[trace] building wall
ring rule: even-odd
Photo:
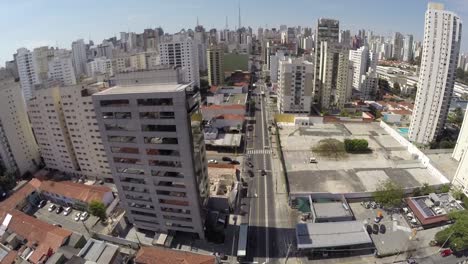
[[[126,210],[129,221],[139,228],[162,232],[167,232],[171,230],[197,233],[200,237],[204,237],[202,212],[201,207],[206,201],[208,189],[207,173],[203,135],[199,129],[191,129],[190,113],[187,108],[195,102],[193,97],[187,102],[185,90],[190,86],[184,85],[181,89],[173,92],[162,92],[155,88],[154,92],[106,94],[106,91],[93,95],[93,100],[100,129],[113,177],[118,190],[122,205]],[[122,129],[114,130],[109,126],[116,123],[103,117],[110,112],[122,112],[131,113],[131,119],[118,122]],[[140,118],[140,114],[149,111],[172,113],[172,118],[156,119]],[[157,128],[152,132],[144,128],[148,125],[166,125],[168,131],[162,131]],[[147,140],[153,137],[168,140],[163,144],[151,143]],[[143,105],[143,100],[150,99],[164,99],[164,102],[147,102],[153,105]],[[128,137],[123,143],[120,137]],[[165,153],[155,154],[163,150]]]
[[[361,84],[362,76],[366,73],[367,69],[367,62],[369,55],[368,47],[364,46],[356,50],[350,50],[349,55],[349,60],[352,61],[354,69],[353,74],[353,85],[352,87],[357,90],[361,90]]]
[[[0,132],[2,139],[0,145],[1,150],[0,155],[7,169],[17,171],[21,176],[28,171],[34,173],[40,163],[39,148],[34,137],[30,123],[26,111],[26,107],[21,89],[20,84],[14,80],[13,76],[0,69]]]
[[[468,147],[468,107],[465,113],[464,118],[462,124],[461,130],[460,130],[456,145],[455,146],[452,156],[455,160],[460,161]]]
[[[206,51],[207,57],[208,77],[208,81],[210,86],[215,85],[220,85],[224,83],[224,54],[223,49],[219,47],[212,46]]]
[[[443,129],[447,117],[450,100],[453,92],[455,77],[455,71],[460,48],[461,34],[461,28],[462,24],[460,18],[452,12],[444,11],[442,6],[435,4],[429,4],[425,17],[425,28],[423,49],[423,53],[421,59],[421,66],[415,103],[409,134],[410,140],[422,144],[428,144],[440,134]]]
[[[280,113],[303,113],[310,114],[312,99],[314,69],[313,64],[302,59],[295,59],[291,58],[280,62],[279,63],[278,102],[278,109]]]
[[[16,59],[17,59],[18,70],[21,86],[22,92],[25,100],[29,100],[32,96],[32,92],[33,86],[37,83],[36,79],[35,70],[33,64],[33,53],[28,50],[24,48],[17,49],[17,55]]]

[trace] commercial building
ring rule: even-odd
[[[161,59],[161,64],[171,65],[178,66],[183,68],[185,72],[185,83],[191,83],[195,86],[200,87],[199,72],[198,54],[198,50],[196,44],[192,38],[182,34],[167,37],[159,44],[159,48]]]
[[[320,18],[317,23],[315,45],[315,59],[314,64],[315,68],[314,77],[314,89],[313,93],[316,100],[320,100],[320,93],[323,88],[323,83],[318,79],[321,74],[322,56],[324,54],[322,51],[322,42],[336,43],[339,42],[339,21],[332,19]]]
[[[190,92],[191,84],[155,84],[151,78],[136,78],[131,82],[123,83],[93,95],[93,100],[99,126],[112,174],[121,200],[121,204],[127,213],[128,220],[137,228],[165,233],[177,231],[196,233],[199,237],[204,238],[204,218],[202,208],[208,200],[208,182],[204,140],[201,125],[202,118],[198,112],[200,97],[198,93],[194,94]],[[119,115],[118,119],[108,118]]]
[[[349,60],[349,49],[340,45],[335,42],[322,41],[320,45],[320,56],[318,76],[315,76],[315,82],[320,84],[319,98],[319,102],[321,109],[341,109],[350,98],[352,87],[352,65]]]
[[[416,95],[415,106],[409,132],[409,139],[414,142],[422,144],[428,144],[433,140],[442,132],[447,116],[451,97],[453,92],[455,79],[455,72],[459,55],[461,37],[462,23],[459,17],[455,13],[444,10],[443,4],[429,3],[425,16],[425,31],[423,45],[423,51],[419,78],[417,86],[418,90]]]
[[[313,98],[313,93],[314,65],[312,63],[299,58],[290,58],[287,60],[279,61],[278,95],[277,105],[279,113],[300,113],[309,114],[311,110],[311,105]]]
[[[6,170],[16,172],[20,175],[30,172],[34,173],[40,162],[39,148],[34,137],[29,121],[26,110],[26,106],[23,97],[20,85],[6,69],[0,69],[0,157],[2,165]]]
[[[224,52],[222,48],[220,47],[211,45],[207,50],[206,52],[207,56],[208,78],[208,82],[210,86],[215,85],[220,85],[224,83]]]

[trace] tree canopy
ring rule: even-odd
[[[95,216],[101,218],[99,219],[103,220],[107,217],[106,212],[106,208],[104,204],[102,202],[98,201],[94,200],[96,201],[91,201],[88,208],[90,213],[91,214]]]
[[[373,196],[376,202],[383,204],[385,206],[390,207],[394,207],[398,206],[402,203],[402,199],[404,196],[404,191],[402,187],[398,184],[390,180],[386,180],[386,181],[380,183],[376,190],[373,194]]]
[[[462,109],[459,107],[458,107],[452,112],[450,112],[447,118],[447,121],[452,124],[458,126],[456,127],[461,127],[464,117],[464,113]]]
[[[4,173],[2,174],[4,175],[0,175],[0,187],[2,187],[3,191],[9,191],[13,189],[16,185],[16,178],[15,173],[11,172],[12,171],[8,171]]]
[[[454,224],[436,233],[435,238],[438,244],[442,246],[445,243],[444,247],[449,247],[457,251],[468,249],[468,211],[464,210],[452,212],[448,215],[450,219],[455,221]]]
[[[345,150],[352,153],[352,152],[356,153],[363,152],[368,152],[369,150],[368,145],[368,141],[364,139],[346,139],[344,140]]]

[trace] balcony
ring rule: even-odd
[[[177,206],[189,206],[189,202],[187,201],[174,200],[166,199],[159,199],[159,203],[162,204]]]
[[[150,197],[140,196],[142,195],[138,196],[127,194],[125,196],[126,199],[131,200],[147,202],[152,202],[151,198]]]
[[[121,178],[121,182],[124,183],[138,184],[145,185],[145,180],[141,179],[130,178],[128,177],[123,177],[125,178]]]
[[[159,195],[163,195],[173,197],[183,198],[187,197],[186,194],[186,192],[183,192],[169,191],[158,190],[155,192]]]
[[[165,156],[170,156],[179,157],[180,155],[179,151],[175,150],[157,149],[146,149],[146,154],[148,155]]]
[[[143,162],[142,162],[138,159],[126,158],[114,157],[113,160],[116,163],[128,164],[139,165],[144,165]]]
[[[140,119],[175,119],[175,115],[174,112],[140,112],[139,115],[140,115]]]
[[[108,136],[108,140],[109,142],[122,143],[136,143],[136,137],[130,136]]]
[[[177,168],[181,168],[181,163],[178,161],[165,161],[153,160],[149,160],[148,163],[151,166],[166,167]]]
[[[142,169],[131,168],[127,168],[117,167],[116,169],[118,173],[132,174],[135,175],[144,175],[144,170]]]
[[[180,182],[163,181],[159,181],[155,186],[162,187],[169,187],[174,188],[185,189],[186,187],[184,183]]]
[[[176,214],[184,214],[188,215],[192,212],[190,210],[184,209],[180,209],[165,207],[161,207],[161,211],[165,213]]]
[[[178,139],[176,138],[155,137],[154,137],[144,137],[144,142],[147,144],[164,144],[177,145],[178,143]]]
[[[137,194],[141,194],[141,193],[145,194],[149,194],[149,190],[144,188],[133,186],[127,186],[123,185],[122,188],[125,192],[133,192]]]
[[[131,113],[132,112],[104,112],[102,115],[103,119],[130,119],[132,118]]]
[[[105,130],[108,131],[135,131],[135,129],[130,128],[129,125],[109,124],[105,124]]]
[[[184,175],[182,173],[169,171],[161,171],[151,170],[151,174],[152,176],[161,177],[178,178],[184,178]]]
[[[137,102],[139,106],[171,106],[173,105],[173,101],[172,98],[152,98],[148,99],[138,99]]]
[[[113,153],[117,153],[134,154],[139,154],[139,150],[138,148],[130,147],[111,147],[111,152]]]
[[[163,219],[176,221],[185,222],[192,222],[192,218],[187,217],[183,217],[173,216],[165,215],[164,214]]]
[[[154,210],[154,206],[153,205],[137,203],[132,202],[127,204],[129,205],[127,206],[134,208],[142,209],[147,210]]]
[[[176,126],[174,125],[141,125],[141,130],[147,132],[176,132]]]
[[[123,99],[119,100],[104,100],[100,101],[100,106],[103,107],[124,107],[129,105],[129,100]]]

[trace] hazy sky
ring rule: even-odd
[[[183,28],[195,28],[197,15],[201,24],[207,29],[214,28],[224,28],[226,15],[231,29],[237,25],[238,9],[238,0],[229,1],[221,0],[97,0],[0,0],[0,22],[1,27],[0,54],[0,66],[4,61],[12,59],[12,54],[20,47],[34,48],[43,45],[49,45],[70,48],[72,41],[80,38],[91,39],[98,43],[105,38],[116,36],[122,31],[142,32],[144,28],[161,26],[167,32],[176,32]],[[389,35],[396,31],[413,34],[419,41],[422,37],[425,10],[429,1],[425,0],[281,0],[240,0],[241,5],[242,25],[253,27],[255,33],[258,26],[278,27],[281,23],[292,26],[298,25],[314,27],[318,17],[328,17],[340,20],[340,28],[355,31],[361,28],[370,29],[382,34]],[[448,10],[456,12],[464,21],[468,21],[468,0],[442,0]],[[464,32],[461,52],[468,51],[468,32]]]

